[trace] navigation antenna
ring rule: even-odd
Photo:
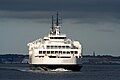
[[[57,15],[56,13],[57,16],[56,21],[56,26],[60,25],[59,24],[59,15],[57,11]]]
[[[52,33],[54,30],[54,23],[53,14],[52,17]]]

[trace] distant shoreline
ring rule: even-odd
[[[83,55],[82,61],[83,65],[112,65],[110,64],[115,65],[120,65],[120,56],[116,57],[109,55],[99,55],[95,56],[91,55]],[[28,55],[16,54],[3,54],[5,55],[0,55],[0,64],[26,64],[26,66],[29,62],[29,56]]]

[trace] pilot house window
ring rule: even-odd
[[[43,51],[43,54],[47,53],[45,52],[47,51]]]
[[[47,46],[47,49],[50,49],[50,46]]]
[[[71,54],[73,54],[73,51],[71,51]]]
[[[54,51],[51,51],[51,54],[54,54]]]
[[[47,51],[47,54],[50,54],[50,51]]]
[[[66,39],[66,37],[50,37],[50,39]]]
[[[42,51],[39,51],[39,54],[42,54]]]
[[[79,53],[77,52],[79,51],[75,51],[75,54]]]

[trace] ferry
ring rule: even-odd
[[[55,19],[52,15],[52,22],[51,20],[52,26],[51,24],[50,30],[47,36],[45,36],[42,38],[36,40],[27,44],[27,45],[29,49],[28,52],[29,50],[29,66],[31,70],[42,70],[46,71],[58,69],[62,68],[62,69],[74,71],[80,71],[80,70],[82,67],[82,61],[81,63],[82,55],[82,47],[80,42],[69,38],[64,34],[61,33],[61,29],[59,28],[61,28],[59,15],[57,12]]]

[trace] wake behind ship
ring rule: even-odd
[[[30,43],[28,43],[29,51],[29,61],[30,69],[35,70],[46,70],[44,71],[59,69],[57,68],[61,68],[74,71],[80,71],[80,70],[82,66],[81,62],[82,54],[82,49],[81,44],[77,41],[75,41],[71,39],[67,38],[68,37],[64,34],[61,34],[60,27],[61,27],[59,21],[59,17],[58,12],[56,16],[56,21],[53,20],[53,15],[52,18],[52,24],[49,34],[42,39],[38,39]]]

